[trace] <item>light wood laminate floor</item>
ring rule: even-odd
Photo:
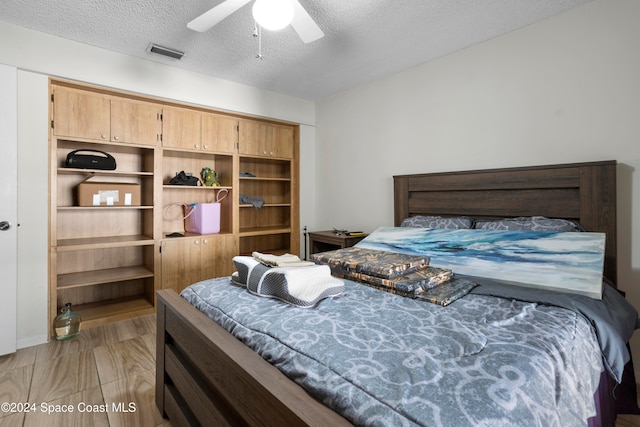
[[[0,403],[13,401],[15,413],[0,411],[0,426],[171,426],[167,420],[163,420],[155,405],[155,314],[83,330],[78,338],[67,341],[52,341],[45,344],[18,350],[15,354],[0,357]],[[28,412],[18,405],[28,404]]]
[[[640,427],[640,415],[634,415],[620,414],[622,415],[618,415],[616,422],[616,427]]]
[[[0,427],[11,426],[142,426],[170,426],[169,422],[163,419],[155,405],[155,315],[147,316],[83,330],[78,338],[67,341],[53,341],[37,346],[18,350],[16,354],[0,357],[0,402],[28,403],[34,410],[29,412],[9,413],[0,410]],[[640,427],[640,415],[619,415],[615,427]],[[64,406],[73,408],[74,412],[62,412]],[[99,412],[89,412],[95,408]]]

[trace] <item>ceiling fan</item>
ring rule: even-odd
[[[304,43],[310,43],[325,36],[323,32],[299,2],[298,0],[255,0],[253,8],[253,14],[258,24],[267,29],[271,29],[275,30],[283,28],[290,23]],[[186,26],[194,31],[205,32],[253,0],[225,0],[213,8],[189,22]],[[275,25],[271,28],[264,16],[265,13],[280,21],[279,25]]]

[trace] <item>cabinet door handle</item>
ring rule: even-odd
[[[208,242],[207,238],[206,240],[205,238],[203,241],[204,244],[207,244]]]
[[[199,240],[195,240],[194,243],[195,245],[196,243],[196,245],[200,243]]]
[[[199,145],[198,144],[194,144],[194,148],[197,148],[195,149],[199,148]]]
[[[119,140],[119,137],[118,136],[114,136],[113,139],[117,141]]]
[[[204,149],[208,149],[209,148],[208,145],[204,145],[203,147]]]
[[[107,135],[106,134],[102,134],[100,135],[102,139],[106,139],[107,137]]]

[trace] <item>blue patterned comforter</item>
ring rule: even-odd
[[[346,293],[337,298],[325,300],[313,308],[297,308],[276,300],[259,297],[231,284],[230,278],[217,278],[194,284],[182,292],[183,297],[327,405],[356,425],[371,426],[557,426],[562,427],[586,425],[586,419],[595,414],[594,395],[604,365],[593,328],[583,316],[567,309],[472,293],[446,307],[395,295],[345,280]]]

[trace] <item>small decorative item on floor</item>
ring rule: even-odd
[[[217,180],[218,175],[216,171],[209,168],[210,167],[204,167],[201,173],[202,182],[203,181],[205,186],[214,187],[220,187],[220,185],[218,181]]]
[[[61,315],[57,316],[54,322],[54,328],[57,340],[65,340],[74,338],[80,334],[80,330],[81,318],[79,314],[71,310],[71,303],[67,303],[61,310]]]

